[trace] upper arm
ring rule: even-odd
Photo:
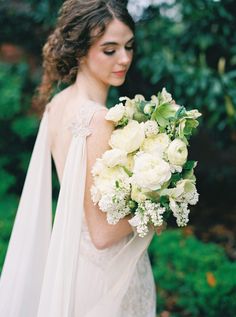
[[[95,162],[97,158],[101,157],[104,152],[110,148],[108,143],[112,132],[114,130],[114,126],[112,122],[106,120],[105,117],[107,111],[106,109],[102,109],[94,114],[94,116],[91,122],[90,126],[92,133],[88,138],[87,141],[87,156],[88,160],[87,161],[88,171],[91,170],[92,166]]]
[[[97,158],[100,158],[105,151],[109,149],[109,141],[111,134],[114,129],[114,125],[110,122],[105,119],[105,115],[107,111],[106,109],[96,113],[91,123],[92,134],[88,137],[87,142],[87,169],[85,193],[85,200],[84,204],[85,208],[85,215],[87,224],[91,239],[94,245],[98,248],[105,248],[117,242],[132,232],[132,229],[127,220],[128,215],[126,218],[120,220],[116,225],[112,225],[108,223],[106,217],[106,213],[102,212],[97,205],[94,205],[91,198],[90,189],[93,183],[93,178],[91,172],[92,168],[95,163]]]
[[[99,207],[93,203],[91,198],[90,189],[93,183],[93,179],[91,171],[93,166],[95,163],[97,158],[100,158],[105,151],[110,148],[108,143],[112,132],[114,128],[113,124],[105,119],[106,109],[104,109],[95,113],[91,122],[90,126],[92,133],[87,139],[87,170],[86,175],[85,198],[85,203],[84,201],[85,209],[85,215],[87,223],[91,238],[96,246],[96,239],[100,239],[100,235],[97,232],[98,227],[104,226],[104,224],[106,221],[106,215],[100,211]]]
[[[112,132],[114,128],[113,124],[105,119],[105,115],[108,110],[104,109],[95,113],[90,125],[92,133],[87,139],[87,172],[86,191],[88,192],[92,185],[93,181],[91,172],[92,168],[95,163],[97,158],[100,158],[105,151],[109,149],[109,145],[108,143]],[[92,201],[90,195],[86,201],[87,204],[89,201],[91,208]]]

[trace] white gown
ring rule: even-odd
[[[85,220],[83,208],[86,170],[86,139],[92,132],[89,125],[94,113],[101,109],[101,105],[93,102],[81,108],[74,121],[69,124],[72,135],[71,143],[68,152],[62,180],[53,228],[51,224],[51,159],[47,109],[42,118],[39,131],[32,155],[14,225],[0,281],[0,317],[7,317],[155,317],[155,285],[148,256],[146,251],[153,235],[152,231],[144,238],[140,238],[135,234],[131,234],[113,246],[103,250],[99,250],[92,244]]]

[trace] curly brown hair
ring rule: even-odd
[[[127,1],[113,0],[66,0],[59,11],[59,15],[55,30],[49,37],[43,48],[43,74],[41,83],[37,89],[37,93],[33,103],[35,108],[42,110],[52,95],[56,83],[63,83],[70,84],[75,80],[79,67],[80,59],[85,56],[92,44],[104,34],[107,25],[115,18],[127,25],[134,33],[135,29],[135,24],[127,9]]]

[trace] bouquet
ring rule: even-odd
[[[108,224],[115,224],[130,213],[132,217],[129,222],[137,231],[140,237],[145,237],[151,226],[157,228],[163,225],[168,219],[171,214],[175,217],[178,226],[186,226],[189,220],[189,206],[197,203],[199,195],[196,188],[194,172],[197,162],[188,160],[188,141],[198,124],[197,118],[202,115],[196,110],[187,111],[184,106],[177,105],[164,87],[161,92],[154,96],[148,101],[141,95],[136,95],[134,99],[126,97],[120,97],[120,102],[108,111],[106,119],[114,122],[115,128],[109,140],[110,150],[106,151],[96,162],[92,169],[92,173],[94,182],[91,188],[92,199],[107,216]]]

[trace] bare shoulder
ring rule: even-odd
[[[97,110],[94,114],[90,124],[93,131],[96,131],[97,136],[101,136],[100,135],[104,137],[108,134],[110,135],[113,130],[114,130],[114,126],[113,122],[106,120],[106,118],[105,117],[108,111],[108,109],[104,106]]]
[[[88,139],[88,148],[89,156],[92,155],[92,162],[94,162],[95,157],[100,157],[106,150],[110,148],[109,145],[109,140],[113,130],[114,130],[114,126],[112,122],[105,119],[106,114],[108,110],[104,108],[105,109],[102,108],[95,112],[91,122],[90,125],[92,132],[92,133]]]
[[[57,113],[61,106],[62,108],[63,106],[68,99],[70,94],[70,87],[68,87],[66,88],[54,95],[50,102],[49,101],[48,108],[49,112],[52,114],[56,111]]]

